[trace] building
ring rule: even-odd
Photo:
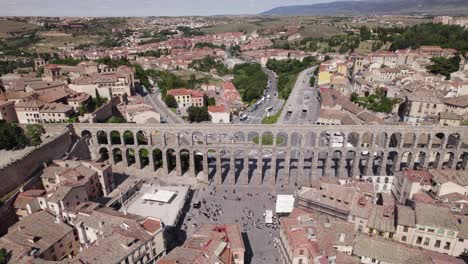
[[[19,263],[22,258],[31,257],[49,261],[59,261],[76,255],[79,251],[79,247],[78,236],[72,227],[62,222],[47,211],[39,211],[22,219],[10,228],[7,234],[0,239],[0,246],[5,248],[9,257],[9,261],[13,263]]]
[[[187,108],[191,106],[200,107],[204,106],[204,92],[200,90],[193,90],[182,88],[178,88],[180,89],[172,89],[168,91],[167,92],[168,95],[173,95],[176,100],[178,104],[178,108]]]
[[[40,207],[38,198],[41,197],[46,194],[45,190],[39,189],[33,189],[25,191],[20,190],[20,192],[16,198],[14,203],[13,206],[15,210],[15,212],[19,219],[21,219],[33,213],[34,212],[40,211]]]
[[[408,93],[406,97],[406,102],[404,102],[404,107],[403,114],[405,122],[416,123],[424,121],[431,117],[436,117],[440,113],[445,111],[445,105],[440,94],[436,90],[422,89],[418,89]]]
[[[40,123],[42,122],[41,115],[40,111],[45,104],[45,103],[37,99],[33,99],[21,102],[15,104],[15,108],[19,123]]]
[[[41,123],[65,123],[75,112],[73,107],[72,106],[60,103],[48,103],[43,106],[39,112],[40,112]]]
[[[127,197],[127,199],[122,198],[120,212],[126,212],[138,215],[160,219],[163,224],[167,226],[176,226],[187,198],[189,187],[179,186],[160,186],[147,184],[143,184],[136,192],[130,195],[126,194],[122,194],[123,197]]]
[[[85,203],[75,209],[73,220],[71,222],[77,230],[80,242],[83,249],[74,259],[68,261],[68,263],[105,264],[109,263],[113,264],[130,263],[155,263],[166,254],[166,249],[162,223],[159,219],[118,212],[108,207],[103,207],[90,203]]]
[[[317,85],[321,86],[322,85],[331,84],[334,77],[341,76],[346,77],[348,69],[346,63],[342,61],[338,60],[330,60],[322,63],[319,67],[318,77],[317,81]]]
[[[230,112],[225,105],[217,105],[215,106],[208,106],[208,112],[211,117],[211,122],[214,123],[220,123],[229,124],[230,122]]]
[[[373,176],[361,176],[362,179],[371,182],[374,186],[374,191],[377,193],[391,193],[392,185],[393,187],[394,176],[390,176],[386,175],[382,176],[377,175]]]
[[[159,261],[158,264],[243,264],[245,260],[245,248],[239,226],[236,224],[205,224],[189,238],[184,243],[181,247],[177,247]]]
[[[12,101],[4,101],[0,100],[0,121],[3,121],[9,123],[16,123],[18,122],[18,118],[15,109],[15,103]]]
[[[399,204],[405,204],[407,200],[411,200],[413,197],[413,195],[423,190],[428,191],[431,189],[431,185],[432,175],[427,171],[405,170],[407,171],[396,172],[392,192],[396,199]]]

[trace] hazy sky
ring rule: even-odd
[[[169,16],[192,15],[241,14],[256,14],[274,7],[285,5],[299,5],[333,1],[331,0],[0,0],[0,16],[10,16],[14,15],[21,16]]]

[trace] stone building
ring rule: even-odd
[[[16,123],[18,122],[18,118],[15,109],[15,103],[12,101],[4,101],[0,100],[0,121],[4,121],[8,123]]]

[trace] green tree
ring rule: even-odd
[[[98,108],[102,106],[103,102],[103,101],[96,87],[95,92],[96,97],[95,100],[96,104],[96,108]]]
[[[439,57],[435,57],[430,60],[433,64],[428,66],[427,68],[431,73],[436,74],[444,75],[447,79],[450,79],[450,74],[459,70],[460,61],[460,57],[457,53],[457,55],[451,58]]]
[[[361,26],[363,27],[360,27],[360,36],[361,40],[366,41],[366,40],[370,40],[372,36],[372,33],[370,29],[365,26]]]
[[[5,248],[1,248],[0,251],[0,264],[6,264],[8,259],[8,254],[6,249]]]
[[[172,95],[166,95],[165,98],[165,102],[168,107],[173,108],[177,108],[178,106],[178,104],[174,96]]]
[[[113,116],[109,118],[106,122],[107,123],[126,123],[126,121],[123,117],[117,116]]]
[[[210,121],[211,119],[211,117],[208,112],[208,108],[206,106],[202,107],[197,107],[191,106],[187,109],[188,117],[188,118],[190,122],[197,122]]]
[[[27,145],[28,143],[28,138],[26,137],[22,128],[15,124],[11,124],[3,122],[0,122],[0,149],[4,149],[9,150],[14,148],[23,147]]]
[[[45,130],[43,126],[38,124],[30,124],[26,126],[26,135],[28,138],[31,146],[37,146],[41,144],[42,143],[41,136],[41,135],[45,133]]]
[[[316,80],[315,76],[312,76],[309,81],[310,86],[313,87],[315,84],[315,80]]]
[[[268,80],[268,76],[262,71],[260,64],[255,63],[251,64],[240,64],[235,66],[233,70],[234,74],[234,78],[233,83],[242,97],[243,101],[248,102],[258,99],[262,96],[264,90],[267,85]]]

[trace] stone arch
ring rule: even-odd
[[[129,148],[126,150],[126,154],[127,166],[130,166],[136,163],[136,159],[135,150],[131,148]]]
[[[417,144],[417,148],[428,148],[429,146],[430,138],[430,134],[428,133],[422,133],[421,135],[420,133]]]
[[[99,149],[99,154],[100,156],[99,161],[105,161],[109,159],[109,150],[107,148],[103,147]]]
[[[374,136],[376,137],[375,141],[375,145],[378,147],[382,148],[386,148],[388,139],[387,133],[385,132],[379,132]]]
[[[106,145],[108,144],[107,133],[101,130],[100,130],[96,133],[97,143],[102,145],[102,144]]]
[[[317,153],[318,157],[317,161],[318,161],[317,165],[317,169],[319,169],[322,171],[321,175],[319,173],[319,176],[325,176],[328,175],[327,167],[329,167],[331,161],[328,160],[328,155],[330,154],[326,151],[321,151]]]
[[[138,152],[139,157],[140,161],[141,168],[144,168],[149,165],[150,161],[149,157],[149,153],[148,149],[144,148],[141,148]]]
[[[179,145],[182,146],[189,146],[191,145],[190,138],[190,133],[187,131],[182,131],[177,134],[178,140]]]
[[[148,137],[147,137],[145,132],[141,130],[136,133],[137,143],[139,145],[148,145]]]
[[[348,134],[347,142],[347,146],[350,145],[355,148],[358,147],[359,141],[359,133],[355,132],[352,132]]]
[[[168,171],[169,173],[175,169],[176,169],[177,164],[176,157],[177,153],[174,149],[170,148],[166,150],[166,160],[163,162],[166,162]]]
[[[190,151],[186,149],[181,149],[179,154],[180,154],[181,175],[183,175],[187,172],[189,171],[190,166],[194,166],[191,164],[190,157]]]
[[[399,165],[399,153],[395,151],[391,151],[388,155],[388,159],[387,160],[391,162],[391,165],[386,167],[386,174],[389,175],[394,175],[395,171],[397,171],[400,169],[398,163]]]
[[[401,146],[402,138],[402,134],[398,132],[394,133],[393,133],[390,138],[389,145],[390,148],[399,148]]]
[[[300,133],[296,132],[293,132],[290,137],[290,141],[292,142],[289,144],[293,147],[301,147],[302,143],[303,137]]]
[[[455,159],[455,154],[452,152],[446,152],[443,158],[442,164],[442,168],[444,169],[453,168],[454,163]]]
[[[372,162],[372,167],[371,171],[372,175],[377,175],[378,177],[381,173],[383,167],[385,167],[385,164],[383,164],[384,160],[384,152],[380,151],[373,153]]]
[[[276,146],[288,146],[288,143],[289,137],[287,132],[282,131],[276,134]]]
[[[468,161],[468,152],[464,152],[461,154],[460,155],[456,165],[456,169],[459,170],[464,170],[468,169],[467,167]]]
[[[121,149],[119,148],[114,148],[112,151],[113,158],[114,162],[114,164],[116,164],[122,161],[123,161],[123,154]]]
[[[449,135],[446,143],[446,148],[449,149],[456,149],[459,145],[461,139],[460,134],[456,133],[453,133]]]
[[[191,166],[194,166],[195,175],[197,175],[205,169],[206,164],[203,164],[203,157],[204,153],[202,151],[198,150],[194,150],[193,152],[194,160],[194,164]]]
[[[134,135],[132,131],[127,130],[123,133],[124,143],[126,145],[134,145],[135,143],[134,139]]]
[[[261,139],[254,140],[254,143],[256,140],[258,144],[272,146],[270,145],[274,145],[276,141],[274,135],[271,131],[266,131],[261,135]]]
[[[196,131],[192,133],[192,145],[204,145],[206,141],[205,137],[203,133],[199,131]]]
[[[81,137],[83,138],[87,137],[90,138],[92,137],[92,133],[88,130],[82,130],[81,133]]]
[[[163,168],[164,161],[163,160],[163,154],[161,150],[162,149],[156,148],[154,149],[153,150],[153,163],[154,169],[155,171],[161,168]]]
[[[371,132],[364,132],[361,138],[361,147],[372,147],[374,136]]]
[[[254,131],[250,131],[249,133],[248,131],[247,137],[247,141],[250,143],[258,144],[259,142],[259,140],[260,136],[258,132]]]
[[[177,146],[178,144],[178,135],[172,132],[165,132],[164,135],[164,142],[166,146]]]
[[[414,147],[416,143],[416,137],[415,133],[410,132],[412,133],[407,133],[405,134],[403,139],[403,143],[402,147],[405,148],[414,148]]]
[[[443,133],[438,133],[436,134],[435,134],[432,140],[432,145],[430,147],[434,149],[437,148],[441,148],[445,141],[445,134]]]
[[[400,171],[401,169],[402,168],[409,168],[411,167],[411,163],[413,159],[413,156],[411,152],[407,151],[407,152],[402,153],[401,158],[401,166]]]
[[[150,137],[152,145],[161,145],[161,144],[163,141],[161,137],[161,133],[160,132],[156,130],[152,130],[150,134]]]
[[[306,133],[305,138],[305,146],[308,147],[315,147],[316,145],[317,135],[313,132],[310,131]]]
[[[427,156],[426,153],[427,152],[421,151],[419,152],[418,152],[415,158],[414,165],[413,169],[417,169],[420,170],[426,167]]]
[[[330,133],[323,131],[325,132],[321,132],[319,136],[319,147],[329,147],[330,145]]]
[[[435,151],[431,152],[428,158],[428,168],[431,169],[435,169],[439,168],[441,158],[441,154],[438,152]]]
[[[329,175],[333,177],[342,177],[342,175],[340,175],[340,170],[343,160],[343,155],[341,151],[337,150],[335,150],[332,154],[330,168],[331,171],[330,171]]]
[[[246,142],[245,135],[243,132],[239,131],[238,131],[233,134],[234,143],[239,142]]]
[[[115,130],[114,130],[110,132],[110,137],[112,146],[113,145],[120,145],[122,144],[121,139],[120,132],[119,132]]]
[[[345,171],[347,171],[348,178],[349,177],[357,177],[360,175],[354,175],[354,166],[358,166],[357,154],[355,151],[351,150],[352,151],[347,151],[345,158]],[[352,144],[351,142],[350,144]]]

